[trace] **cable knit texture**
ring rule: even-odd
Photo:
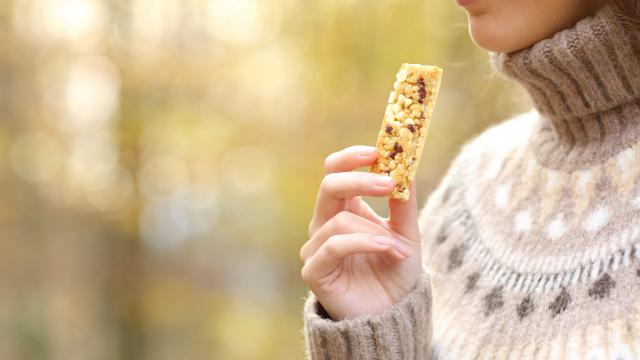
[[[619,20],[613,8],[607,6],[593,16],[526,49],[510,54],[490,54],[495,68],[525,86],[536,109],[493,127],[466,144],[421,212],[419,223],[422,236],[424,266],[435,274],[423,275],[416,290],[383,314],[334,322],[321,316],[319,304],[311,293],[304,307],[306,350],[310,359],[613,359],[640,359],[640,123],[640,32]]]
[[[428,275],[424,275],[419,281],[415,290],[405,299],[378,316],[363,317],[335,322],[328,320],[319,314],[318,302],[311,293],[305,305],[306,321],[308,330],[305,334],[310,356],[315,359],[343,359],[347,360],[390,359],[425,359],[430,351],[431,329],[431,301],[430,286]]]

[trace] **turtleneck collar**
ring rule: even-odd
[[[593,159],[595,148],[594,143],[607,145],[604,151],[611,153],[618,147],[640,139],[640,31],[620,19],[612,6],[606,6],[592,16],[582,19],[572,28],[558,32],[552,37],[541,41],[528,48],[512,53],[491,53],[491,60],[496,69],[522,84],[531,96],[536,109],[545,120],[543,127],[552,139],[539,140],[547,142],[554,140],[556,145],[546,147],[562,148],[567,152],[573,151],[575,147],[588,147]],[[575,159],[580,162],[591,162],[586,159]],[[555,156],[558,154],[541,154],[545,156]]]

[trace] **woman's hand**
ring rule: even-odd
[[[325,162],[326,175],[321,183],[314,215],[309,227],[309,239],[299,252],[304,265],[300,274],[332,319],[339,320],[349,317],[380,314],[387,308],[404,298],[416,285],[421,269],[421,246],[417,220],[417,207],[415,186],[411,184],[409,201],[389,199],[389,219],[381,218],[361,199],[361,195],[382,197],[389,196],[393,188],[393,181],[389,177],[366,172],[353,172],[357,168],[370,165],[377,157],[376,148],[364,146],[353,146],[329,155]]]

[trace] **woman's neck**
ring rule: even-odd
[[[563,167],[568,155],[579,166],[601,159],[640,139],[640,31],[620,21],[613,7],[607,6],[595,14],[580,21],[572,28],[556,33],[553,37],[541,41],[528,48],[511,54],[491,53],[491,59],[495,68],[519,82],[526,88],[534,103],[535,108],[546,121],[544,125],[550,138],[555,142],[546,149],[539,149],[541,160],[553,167]],[[556,151],[560,147],[561,153],[546,154],[553,147]],[[582,152],[582,156],[576,156],[575,151]]]

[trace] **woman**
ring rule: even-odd
[[[359,196],[388,196],[393,186],[387,177],[352,170],[372,163],[377,153],[370,147],[355,146],[330,155],[325,162],[327,174],[321,185],[308,241],[301,250],[302,277],[312,291],[305,304],[305,335],[310,359],[461,359],[490,358],[531,359],[640,359],[640,209],[640,27],[640,4],[635,0],[600,2],[589,0],[458,0],[468,13],[470,32],[476,44],[491,51],[493,67],[522,84],[531,96],[535,110],[494,126],[465,146],[418,217],[414,189],[410,201],[389,200],[390,219],[379,218]]]

